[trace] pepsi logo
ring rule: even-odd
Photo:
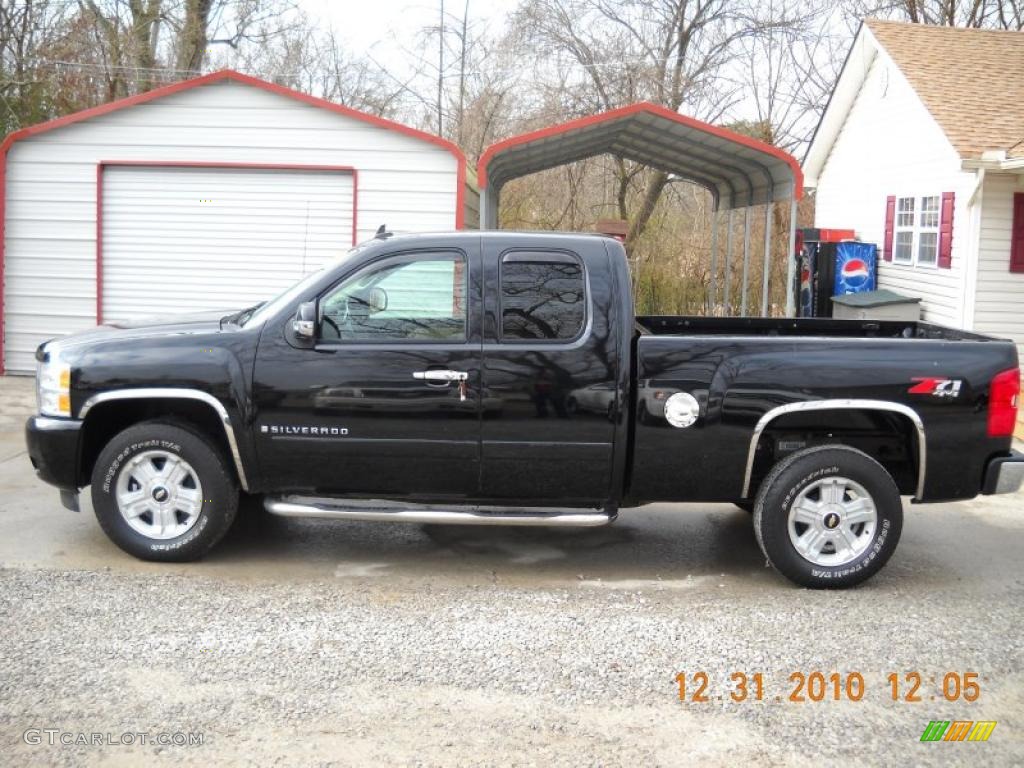
[[[869,281],[871,273],[867,263],[863,260],[858,258],[853,258],[843,264],[840,271],[841,280],[848,286],[854,288],[861,287]]]

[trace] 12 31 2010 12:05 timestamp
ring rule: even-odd
[[[750,702],[755,701],[786,701],[796,703],[835,701],[859,702],[869,693],[864,675],[857,671],[843,672],[795,671],[788,675],[788,685],[778,688],[760,672],[731,672],[722,687],[717,687],[706,672],[698,671],[692,673],[680,672],[675,676],[680,701],[688,703],[708,703],[716,701]],[[925,675],[916,671],[888,673],[885,677],[884,693],[894,702],[914,703],[927,701],[976,702],[981,694],[979,674],[975,672],[947,672],[940,675]]]

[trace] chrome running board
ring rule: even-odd
[[[529,526],[566,527],[595,527],[609,524],[617,518],[614,512],[575,513],[556,508],[538,508],[527,510],[518,510],[502,507],[467,506],[439,509],[426,506],[376,500],[354,501],[340,499],[296,496],[267,497],[264,502],[265,509],[274,515],[296,518],[319,518],[358,521],[381,521],[429,524]]]

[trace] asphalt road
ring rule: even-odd
[[[890,565],[865,587],[841,593],[799,590],[765,567],[745,512],[723,505],[660,505],[625,511],[612,528],[571,531],[341,523],[272,519],[250,503],[228,538],[205,562],[163,567],[132,560],[105,539],[88,508],[78,515],[61,509],[55,492],[35,479],[23,451],[19,424],[32,403],[27,381],[0,381],[0,764],[19,765],[695,765],[1024,765],[1024,579],[1020,573],[1024,531],[1024,496],[998,497],[953,505],[909,506],[902,541]],[[863,674],[861,701],[833,701],[830,683],[823,701],[790,701],[792,673]],[[987,743],[920,743],[929,720],[998,721]],[[977,673],[981,694],[975,702],[943,699],[945,674]],[[701,671],[708,674],[707,701],[679,702],[676,675],[685,671],[691,699]],[[892,701],[889,674],[899,673],[901,697],[912,687],[909,672],[920,672],[919,702]],[[202,745],[142,745],[161,734],[201,734]],[[729,675],[750,674],[747,701],[730,700]],[[755,672],[763,674],[761,702],[753,694]]]

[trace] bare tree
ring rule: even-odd
[[[178,79],[199,74],[213,46],[226,46],[236,50],[245,43],[261,44],[287,31],[293,22],[294,4],[289,0],[77,0],[81,15],[91,26],[97,42],[106,55],[111,98],[148,90],[167,78]]]
[[[408,93],[406,83],[379,68],[369,57],[352,55],[334,30],[321,28],[304,14],[297,14],[289,28],[274,35],[266,34],[266,42],[259,44],[241,44],[235,53],[232,64],[261,77],[285,86],[376,115],[394,118],[412,116],[419,105]]]
[[[872,16],[924,24],[963,27],[1024,30],[1024,0],[882,0],[855,0],[847,7],[852,16],[858,19]]]
[[[199,74],[208,49],[208,32],[211,14],[214,8],[215,0],[184,0],[184,15],[178,35],[177,45],[176,68],[180,71]]]
[[[649,100],[676,111],[681,109],[714,122],[741,98],[739,86],[721,75],[740,52],[740,42],[787,23],[758,13],[760,3],[736,0],[525,0],[514,16],[524,55],[530,50],[544,61],[541,72],[568,68],[577,92],[564,94],[570,111],[581,114],[610,109],[640,100]],[[650,171],[617,158],[617,199],[619,215],[630,222],[626,244],[629,251],[646,229],[670,177],[664,171]]]

